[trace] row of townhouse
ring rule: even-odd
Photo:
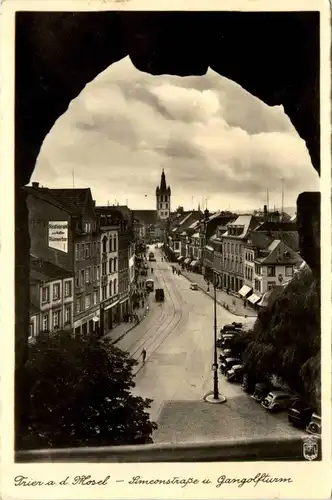
[[[23,187],[27,194],[27,204],[29,212],[29,228],[31,244],[31,255],[30,294],[32,298],[30,308],[30,336],[34,337],[42,331],[53,331],[59,329],[68,329],[78,335],[96,332],[106,333],[125,318],[131,307],[130,300],[134,277],[134,264],[135,246],[132,228],[132,213],[127,207],[112,206],[108,207],[96,207],[90,189],[51,189],[40,187],[38,183],[33,183],[32,187]],[[39,269],[39,282],[36,274]]]
[[[207,280],[211,276],[213,265],[213,248],[208,243],[218,229],[223,227],[234,218],[234,214],[225,211],[210,214],[208,210],[204,212],[196,211],[182,214],[182,217],[174,223],[174,227],[169,231],[168,238],[168,245],[179,262],[186,267],[197,271],[207,275]],[[211,252],[211,258],[209,262],[208,249],[210,248]]]
[[[253,304],[258,304],[265,293],[273,287],[283,285],[289,281],[303,261],[299,255],[299,243],[296,222],[285,221],[268,213],[265,206],[265,217],[257,217],[253,215],[240,215],[234,220],[223,226],[218,227],[215,233],[209,240],[204,249],[204,274],[207,280],[214,283],[220,288],[238,294]]]

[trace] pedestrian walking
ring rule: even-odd
[[[145,364],[146,356],[147,352],[146,354],[146,351],[144,347],[142,351],[142,356],[143,364]]]

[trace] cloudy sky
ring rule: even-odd
[[[207,201],[209,210],[225,209],[244,210],[263,207],[269,190],[270,207],[281,205],[281,179],[284,179],[285,193],[284,206],[295,206],[297,196],[301,191],[319,189],[318,177],[311,165],[310,158],[304,143],[299,137],[281,107],[270,108],[236,84],[210,70],[202,77],[153,76],[137,71],[127,57],[110,67],[89,84],[70,105],[66,113],[58,119],[43,144],[32,179],[48,187],[73,187],[73,173],[76,187],[90,187],[97,204],[127,203],[131,209],[155,209],[155,188],[160,181],[161,169],[165,170],[167,183],[172,187],[172,208],[182,205],[189,209]]]

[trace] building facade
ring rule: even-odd
[[[109,280],[112,280],[113,292],[113,296],[106,298],[104,302],[102,300],[101,314],[103,318],[102,330],[109,329],[111,323],[106,323],[112,319],[112,327],[115,321],[123,321],[129,314],[131,305],[130,298],[132,293],[129,266],[129,256],[134,248],[135,233],[134,232],[134,213],[125,206],[97,206],[96,211],[101,219],[108,219],[107,223],[116,227],[117,235],[117,255],[112,258],[117,258],[117,276],[104,277],[102,284],[105,287],[109,286]],[[105,317],[104,308],[112,309],[112,312]],[[116,284],[117,294],[114,294],[114,284]]]
[[[120,322],[119,298],[118,293],[118,260],[118,227],[114,225],[111,217],[100,217],[101,233],[101,243],[100,247],[101,269],[100,294],[100,308],[103,319],[104,333],[109,332],[114,326]]]
[[[37,257],[31,255],[30,260],[30,324],[29,339],[31,340],[43,332],[55,332],[59,330],[69,330],[72,334],[73,326],[73,303],[74,289],[73,274],[69,271]]]
[[[244,259],[244,248],[251,233],[259,224],[253,215],[240,215],[236,220],[228,223],[227,226],[227,230],[222,236],[223,274],[222,284],[224,289],[237,293],[242,287],[244,283],[245,270]]]
[[[291,280],[297,267],[302,264],[303,260],[298,254],[283,242],[280,240],[274,240],[264,249],[254,249],[254,265],[251,285],[255,294],[259,297],[266,292],[275,287],[285,284]]]
[[[29,228],[31,243],[31,253],[37,257],[66,269],[74,275],[74,296],[73,327],[76,334],[85,334],[93,332],[98,328],[99,315],[100,261],[100,230],[90,189],[51,189],[40,187],[38,183],[33,183],[32,187],[23,188],[27,193],[27,204],[29,212]]]
[[[222,249],[222,242],[217,240],[226,232],[227,224],[236,218],[233,213],[227,211],[223,211],[210,214],[208,210],[205,210],[204,217],[200,225],[200,242],[202,250],[201,254],[202,262],[202,272],[205,277],[206,281],[216,283],[217,287],[221,286],[218,269],[220,268],[216,265],[218,261],[218,254],[220,254]]]

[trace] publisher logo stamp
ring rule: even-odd
[[[303,454],[304,458],[310,461],[315,460],[318,456],[318,440],[315,436],[311,436],[303,439]]]

